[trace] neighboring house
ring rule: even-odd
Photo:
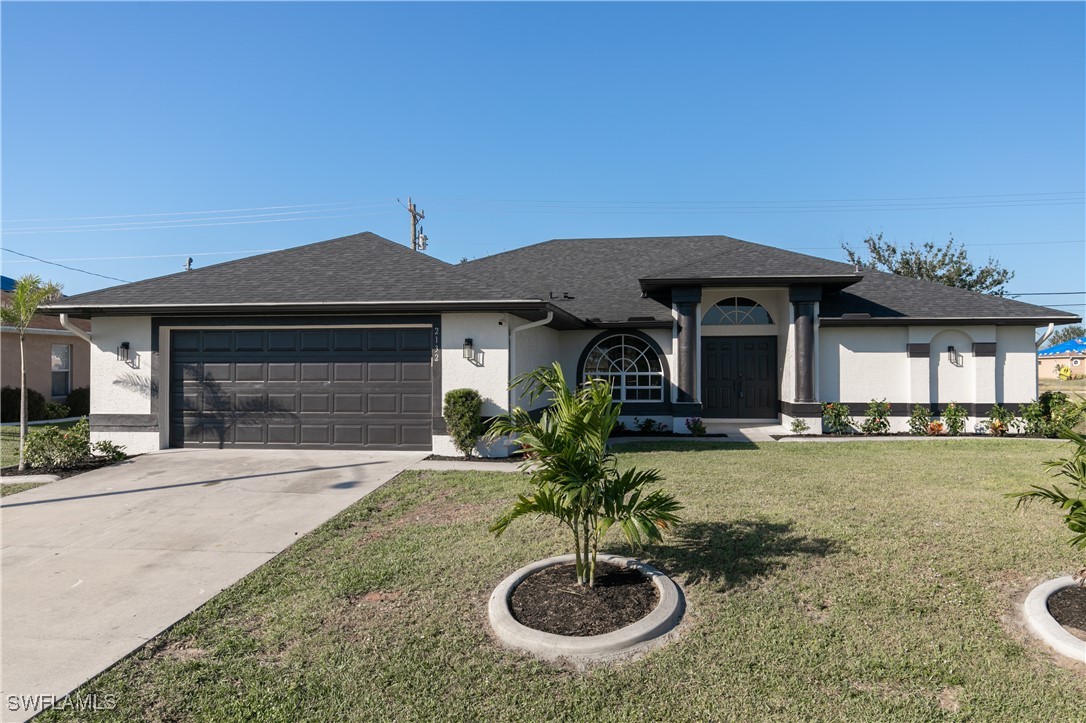
[[[473,387],[485,397],[484,415],[495,415],[524,400],[507,390],[508,381],[519,373],[559,360],[572,384],[592,375],[610,379],[627,420],[650,417],[682,433],[688,418],[784,423],[803,418],[818,432],[821,401],[846,401],[857,417],[871,398],[891,401],[895,428],[903,428],[912,404],[920,403],[938,413],[950,400],[964,405],[975,422],[997,402],[1015,407],[1036,397],[1035,327],[1080,321],[1065,312],[884,273],[724,237],[555,240],[453,266],[368,232],[71,297],[51,306],[51,312],[93,319],[91,428],[138,453],[173,446],[243,446],[452,450],[440,411],[445,391]]]
[[[1075,377],[1081,377],[1086,374],[1086,337],[1078,337],[1038,351],[1038,378],[1054,379],[1058,378],[1059,369],[1067,366]]]
[[[64,401],[72,389],[89,386],[90,372],[90,345],[73,332],[62,328],[56,316],[40,314],[35,316],[26,331],[25,348],[27,367],[27,386],[43,395],[47,401]],[[17,328],[4,326],[0,330],[0,386],[19,387],[21,366],[19,336]],[[82,331],[89,332],[91,325],[87,320],[74,321]],[[0,294],[6,305],[9,293],[6,287]]]

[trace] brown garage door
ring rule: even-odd
[[[170,446],[240,446],[294,448],[350,448],[430,450],[433,404],[430,327],[416,328],[224,330],[175,330],[171,332],[170,381]]]

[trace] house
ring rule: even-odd
[[[26,330],[25,341],[27,387],[42,394],[47,401],[63,402],[73,389],[89,386],[90,372],[90,344],[74,332],[63,328],[55,315],[37,314]],[[13,327],[1,326],[0,331],[0,386],[20,387],[21,362],[18,330]],[[9,293],[14,286],[14,280],[4,276],[0,295],[5,305],[8,301]],[[87,320],[77,320],[73,324],[84,333],[89,332],[91,327]]]
[[[373,234],[363,233],[70,297],[50,306],[51,313],[93,320],[91,429],[137,452],[183,446],[328,447],[452,451],[441,414],[443,393],[454,388],[473,387],[486,399],[484,414],[495,415],[524,400],[506,387],[518,373],[559,360],[572,382],[592,375],[609,379],[628,419],[650,417],[682,433],[690,417],[784,423],[800,418],[820,430],[820,401],[846,401],[858,415],[873,397],[890,401],[895,426],[903,429],[912,404],[929,405],[936,413],[951,400],[964,405],[975,422],[997,403],[1015,406],[1036,397],[1034,328],[1079,321],[1066,312],[887,274],[721,236],[701,237],[555,240],[452,266]]]
[[[1081,377],[1086,375],[1086,337],[1078,337],[1038,351],[1038,377],[1046,379],[1057,379],[1061,368],[1065,367],[1070,369],[1071,374],[1075,377]]]

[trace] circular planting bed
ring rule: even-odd
[[[572,555],[554,557],[527,565],[506,578],[491,594],[488,609],[491,626],[499,640],[506,644],[545,659],[567,659],[577,662],[599,662],[631,658],[664,642],[681,619],[685,606],[684,597],[676,584],[659,570],[631,558],[602,554],[598,555],[596,585],[591,591],[576,586]]]
[[[1024,603],[1024,613],[1031,630],[1058,653],[1082,663],[1086,663],[1086,590],[1078,585],[1072,577],[1067,576],[1043,583],[1032,590]]]

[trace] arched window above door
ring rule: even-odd
[[[765,325],[774,323],[769,313],[763,306],[752,300],[744,297],[731,297],[718,302],[705,313],[702,320],[702,325],[722,326],[743,325]]]

